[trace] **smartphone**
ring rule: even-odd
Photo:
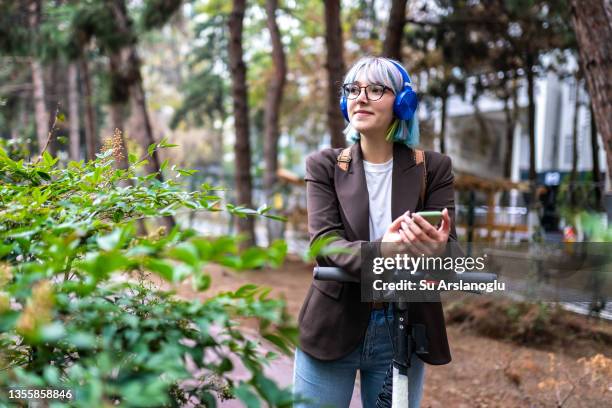
[[[420,212],[415,213],[419,215],[422,217],[426,220],[433,226],[438,226],[441,221],[442,217],[442,212],[440,211],[424,211]]]

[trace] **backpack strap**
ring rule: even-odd
[[[343,149],[337,157],[337,163],[340,168],[344,171],[348,171],[351,160],[351,152],[350,147],[348,147]]]
[[[421,185],[420,198],[421,206],[424,206],[427,180],[427,170],[424,151],[419,149],[414,149],[415,161],[417,165],[423,163],[423,181]]]

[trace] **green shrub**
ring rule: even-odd
[[[74,390],[73,406],[179,406],[188,401],[196,405],[214,406],[215,397],[238,397],[248,406],[259,406],[261,399],[271,406],[290,406],[290,393],[264,376],[263,367],[275,354],[261,352],[259,336],[247,336],[240,330],[237,319],[248,317],[260,321],[260,334],[286,353],[295,340],[296,329],[289,325],[283,301],[267,298],[267,290],[251,285],[201,301],[176,298],[170,291],[154,287],[147,275],[154,274],[170,284],[190,279],[196,290],[206,290],[211,284],[205,267],[212,262],[239,269],[281,265],[287,246],[281,240],[266,248],[251,248],[240,252],[238,238],[226,236],[213,238],[200,236],[194,231],[175,228],[170,231],[142,236],[137,233],[137,223],[183,211],[228,211],[237,216],[268,216],[266,207],[255,210],[223,204],[215,188],[204,184],[198,192],[185,192],[177,181],[160,181],[153,175],[140,175],[138,169],[147,162],[130,155],[128,169],[115,169],[114,164],[120,151],[109,149],[89,163],[71,162],[64,166],[46,152],[39,162],[14,161],[0,147],[0,363],[0,388],[60,388]],[[251,375],[247,380],[233,381],[229,376],[238,360]],[[167,170],[170,175],[189,176],[193,171],[173,168]],[[149,148],[149,156],[155,149],[171,146],[164,142]],[[0,396],[0,405],[10,403],[4,391]]]

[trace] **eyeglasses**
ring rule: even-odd
[[[355,84],[344,84],[342,87],[343,93],[346,98],[352,100],[357,99],[361,93],[361,89],[365,88],[365,92],[366,98],[370,101],[375,101],[381,99],[384,94],[386,90],[392,91],[392,89],[384,85],[376,84],[372,84],[367,86],[361,87]]]

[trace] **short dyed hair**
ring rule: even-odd
[[[358,76],[363,73],[367,81],[371,83],[382,84],[392,89],[396,96],[403,88],[403,78],[401,72],[393,63],[391,59],[383,57],[366,56],[360,59],[349,69],[344,79],[343,84],[347,84],[355,82]],[[387,139],[405,144],[411,147],[418,145],[419,141],[419,128],[417,114],[416,112],[410,120],[400,120],[397,118],[392,122],[388,131]],[[360,133],[349,123],[343,131],[349,141],[354,143],[360,139]]]

